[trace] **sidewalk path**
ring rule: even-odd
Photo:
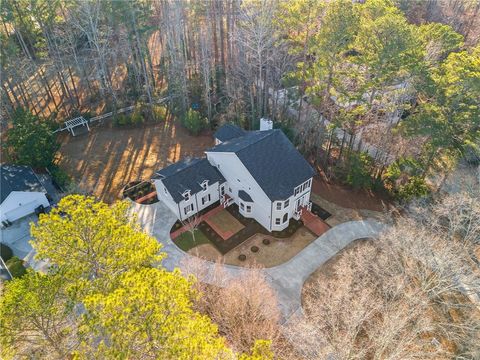
[[[272,286],[277,292],[281,310],[285,320],[301,309],[301,292],[304,282],[314,271],[346,246],[355,240],[363,238],[376,237],[387,227],[378,220],[368,219],[367,220],[346,222],[332,228],[324,233],[290,260],[278,266],[264,269],[265,274]],[[170,230],[176,220],[175,215],[161,202],[149,205],[142,205],[133,203],[131,210],[136,213],[140,224],[146,232],[155,237],[163,246],[161,250],[167,254],[167,258],[162,263],[166,269],[171,270],[178,268],[186,272],[185,264],[189,258],[202,265],[202,275],[200,280],[222,286],[213,276],[216,268],[221,266],[225,276],[222,281],[227,281],[232,278],[250,271],[249,269],[230,265],[220,265],[207,261],[186,253],[177,247],[170,238]]]

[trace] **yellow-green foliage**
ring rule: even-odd
[[[160,105],[152,105],[152,110],[155,120],[159,121],[161,120],[165,120],[167,116],[168,112],[168,110],[166,106]]]
[[[234,353],[226,347],[223,338],[218,336],[217,328],[209,318],[192,310],[192,299],[195,295],[191,287],[193,279],[183,278],[179,271],[169,272],[163,269],[147,268],[138,271],[129,271],[122,275],[117,289],[107,294],[98,294],[87,296],[84,302],[87,310],[85,325],[82,330],[91,336],[91,341],[96,342],[102,334],[109,334],[101,342],[97,349],[90,357],[106,359],[137,359],[146,358],[152,355],[157,359],[231,359]]]
[[[107,359],[209,359],[248,360],[273,359],[269,341],[256,342],[251,355],[235,353],[218,333],[217,327],[207,316],[193,310],[193,300],[199,295],[193,288],[194,277],[185,278],[178,270],[169,273],[159,264],[163,256],[159,254],[160,246],[155,239],[142,232],[129,212],[127,203],[120,202],[110,206],[91,197],[72,195],[64,198],[50,214],[41,216],[38,225],[32,225],[33,244],[39,259],[47,259],[53,266],[47,275],[41,275],[30,270],[24,277],[10,281],[0,302],[0,341],[2,358]]]
[[[159,262],[163,256],[159,255],[160,246],[157,240],[142,232],[133,217],[129,216],[128,212],[129,204],[125,202],[118,202],[111,206],[102,202],[98,202],[92,197],[87,197],[79,195],[71,195],[62,199],[57,206],[50,213],[41,216],[38,225],[32,224],[31,231],[33,238],[32,245],[37,252],[37,259],[48,259],[51,264],[65,269],[66,273],[72,280],[92,280],[107,284],[120,274],[128,270],[133,270]]]
[[[65,280],[60,274],[52,275],[44,275],[30,270],[22,277],[6,283],[4,291],[0,300],[0,354],[2,359],[15,358],[66,358],[66,341],[72,329],[66,326],[68,322],[67,309],[69,304],[62,289],[65,284]]]

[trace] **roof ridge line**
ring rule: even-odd
[[[260,141],[261,141],[270,136],[274,133],[275,130],[279,130],[277,129],[271,129],[269,130],[255,130],[255,132],[257,131],[260,133],[264,133],[268,132],[269,133],[265,135],[267,136],[261,137],[259,138],[240,149],[237,151],[240,152],[249,147],[255,144]]]
[[[192,160],[200,160],[193,164],[189,165],[179,170],[168,176],[164,176],[164,179],[168,178],[168,177],[181,172],[189,168],[189,167],[194,165],[200,161],[205,160],[207,160],[207,158],[205,158],[193,157]],[[177,162],[170,165],[168,166],[172,166],[174,165],[179,162]],[[155,174],[158,174],[158,172],[164,169],[166,168],[161,169]],[[160,173],[159,175],[161,175]]]

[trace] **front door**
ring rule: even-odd
[[[303,205],[303,201],[305,196],[303,196],[301,197],[296,200],[296,204],[295,207],[296,211],[299,211],[300,209]]]

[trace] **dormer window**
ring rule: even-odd
[[[182,195],[183,196],[185,201],[188,201],[190,198],[190,190],[186,190]]]
[[[208,187],[208,180],[204,180],[201,184],[201,188],[202,187],[204,191],[206,191]]]

